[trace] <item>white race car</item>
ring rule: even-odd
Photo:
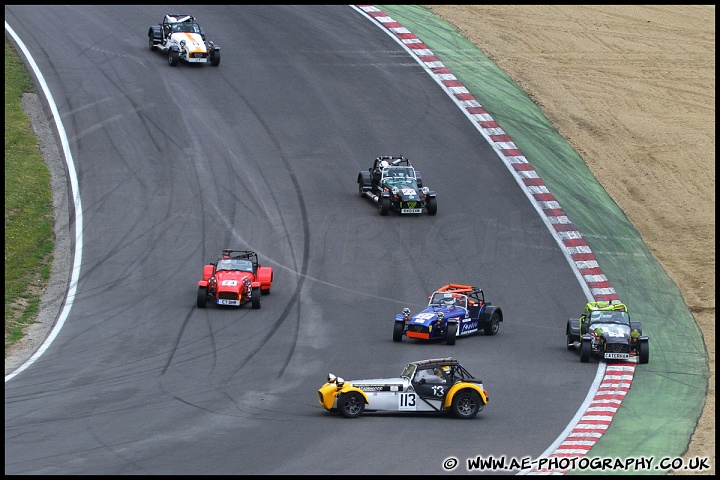
[[[488,394],[480,380],[476,380],[456,359],[448,357],[409,362],[399,377],[389,378],[346,381],[332,374],[328,374],[327,382],[318,389],[318,398],[320,405],[330,412],[338,412],[346,418],[356,418],[364,412],[424,412],[440,414],[451,413],[457,418],[466,419],[474,418],[488,403]]]
[[[159,25],[150,27],[148,34],[148,43],[151,50],[159,49],[168,55],[168,62],[170,66],[176,66],[180,60],[190,63],[209,63],[214,66],[218,66],[220,62],[220,46],[206,40],[204,29],[198,24],[193,16],[182,14],[167,14]]]

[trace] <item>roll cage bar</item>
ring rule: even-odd
[[[217,262],[224,259],[239,260],[250,260],[253,267],[253,271],[256,271],[259,266],[257,254],[253,251],[241,250],[223,249],[221,255]]]
[[[434,366],[442,367],[449,366],[451,369],[450,374],[452,378],[460,377],[468,379],[474,379],[475,377],[468,372],[455,358],[449,357],[444,358],[430,359],[412,362],[407,365],[416,365],[415,372],[419,367]]]
[[[473,299],[477,302],[485,303],[484,298],[484,293],[482,289],[477,287],[465,285],[455,284],[449,284],[440,288],[433,293],[430,298],[431,299],[434,294],[439,292],[443,292],[460,293],[466,295],[469,299]]]

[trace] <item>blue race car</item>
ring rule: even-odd
[[[393,335],[393,341],[398,342],[402,341],[403,336],[425,340],[444,339],[448,345],[454,345],[457,337],[475,334],[481,330],[487,335],[494,335],[498,333],[499,323],[503,321],[503,314],[500,308],[485,301],[484,292],[480,288],[466,285],[448,284],[435,291],[429,298],[428,306],[420,312],[411,317],[409,308],[404,308],[402,313],[395,316]]]

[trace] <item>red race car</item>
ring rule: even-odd
[[[261,309],[261,297],[270,293],[273,276],[272,268],[259,266],[257,254],[251,251],[224,249],[216,263],[206,264],[203,269],[203,279],[198,282],[197,308],[205,308],[209,297],[216,305],[239,306],[251,301],[252,309]]]

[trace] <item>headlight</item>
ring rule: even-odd
[[[420,189],[423,194],[426,195],[428,194],[430,190],[429,191],[429,187],[425,187],[425,186]]]
[[[392,194],[395,195],[399,192],[399,188],[397,186],[393,186],[392,189]]]

